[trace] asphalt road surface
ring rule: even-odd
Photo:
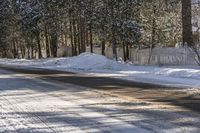
[[[200,99],[199,91],[168,87],[156,85],[132,82],[104,77],[93,77],[81,74],[40,69],[0,66],[0,132],[4,133],[89,133],[155,133],[169,133],[185,133],[200,133],[200,107],[199,105]]]

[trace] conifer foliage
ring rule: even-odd
[[[162,44],[164,46],[173,46],[182,40],[181,31],[182,33],[181,10],[181,0],[1,0],[0,3],[0,57],[25,58],[33,58],[58,57],[58,49],[63,46],[71,48],[72,55],[77,55],[86,51],[86,47],[90,47],[90,52],[94,52],[93,47],[101,47],[104,56],[106,47],[112,47],[113,58],[117,59],[118,55],[117,50],[119,47],[123,48],[124,56],[124,60],[128,60],[130,56],[129,51],[130,48],[135,48],[139,49],[144,47],[153,48],[158,44]],[[184,16],[183,25],[186,25],[187,16]],[[182,0],[182,2],[188,2],[188,0]],[[182,31],[186,33],[187,28]]]

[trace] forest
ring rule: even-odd
[[[198,27],[194,35],[192,28],[192,15],[194,14],[198,17],[199,7],[198,9],[199,3],[197,1],[185,0],[0,0],[0,57],[19,58],[25,58],[29,59],[40,58],[56,57],[58,56],[57,52],[59,47],[62,46],[70,47],[72,51],[72,55],[77,55],[86,51],[86,48],[89,47],[92,53],[94,47],[100,47],[102,55],[105,55],[105,51],[106,47],[112,47],[113,57],[117,59],[117,48],[123,48],[124,60],[129,60],[129,48],[139,49],[159,47],[174,47],[179,43],[189,46],[198,53],[196,49],[199,38],[199,29]]]

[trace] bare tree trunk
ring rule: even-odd
[[[78,47],[78,52],[80,55],[81,51],[81,28],[80,19],[78,23],[77,21],[77,30],[78,36],[77,34]]]
[[[86,51],[85,38],[85,18],[80,17],[80,27],[81,25],[80,29],[81,41],[81,49],[80,53],[82,53]]]
[[[124,44],[122,44],[123,46],[123,53],[124,61],[126,61],[127,60],[126,55],[126,48],[124,40],[122,43]]]
[[[28,56],[28,59],[32,58],[30,56],[30,49],[31,49],[30,45],[27,46],[28,54],[27,52]]]
[[[115,19],[114,14],[114,10],[112,5],[111,8],[111,12],[112,24],[113,22],[111,31],[112,33],[112,47],[113,55],[113,59],[118,60],[117,53],[117,45],[116,47],[117,43],[116,41],[115,34],[116,32],[114,22],[115,24],[114,20],[115,22],[114,17]]]
[[[51,49],[52,53],[51,51],[53,57],[57,57],[57,51],[58,43],[57,45],[58,41],[58,38],[57,33],[52,33],[51,38]]]
[[[105,40],[102,40],[102,55],[106,56],[105,55],[105,47],[106,43]]]
[[[75,23],[76,25],[75,20],[73,20],[73,24],[74,36],[74,54],[77,55],[77,29]]]
[[[182,25],[183,29],[182,33],[183,39],[183,45],[193,46],[193,42],[192,31],[192,24],[191,19],[192,21],[191,5],[191,0],[181,0],[182,4]]]
[[[31,59],[35,58],[34,57],[34,48],[32,44],[31,46]]]
[[[130,55],[129,50],[129,46],[130,45],[126,44],[126,61],[130,59],[129,57]]]
[[[13,54],[14,58],[17,58],[18,54],[17,50],[16,45],[15,39],[13,37]]]
[[[153,12],[152,25],[151,41],[149,53],[148,64],[150,64],[152,55],[153,49],[155,46],[155,41],[156,27],[156,22],[155,17],[156,11],[156,7],[154,4],[153,8]]]
[[[112,45],[113,55],[113,59],[114,59],[118,60],[117,53],[117,49],[116,44],[117,46],[116,40],[113,34],[112,37],[113,35],[112,40]]]
[[[46,24],[45,26],[45,36],[46,50],[46,54],[48,59],[51,55],[50,54],[49,38],[48,35],[48,30]]]
[[[36,38],[37,43],[38,47],[38,58],[41,59],[42,57],[42,53],[40,39],[40,33],[37,33]]]
[[[91,23],[89,27],[90,37],[90,52],[93,53],[93,36]]]
[[[89,32],[87,27],[86,32],[86,46],[89,46]]]
[[[18,59],[20,55],[19,54],[19,42],[17,38],[15,41],[16,50],[17,56]]]
[[[73,25],[70,19],[70,38],[72,50],[72,56],[76,55],[75,54],[74,45],[73,39],[74,41],[73,34]]]
[[[25,53],[23,49],[23,46],[20,42],[20,46],[21,56],[23,59],[25,57]]]

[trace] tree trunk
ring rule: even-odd
[[[80,26],[81,41],[81,49],[80,53],[82,53],[86,51],[85,38],[85,18],[80,17],[80,24],[81,28]]]
[[[117,55],[117,49],[116,44],[117,44],[114,36],[112,40],[112,45],[113,55],[113,59],[114,59],[118,60]]]
[[[78,47],[78,52],[80,55],[81,51],[81,30],[80,19],[78,23],[77,21],[77,30],[78,36],[77,34]]]
[[[156,21],[155,17],[156,11],[156,7],[154,4],[153,8],[153,12],[152,25],[151,41],[149,53],[148,64],[150,64],[152,55],[153,49],[155,46],[155,42],[156,28]]]
[[[71,20],[70,21],[70,38],[72,50],[72,56],[76,55],[75,54],[74,45],[73,39],[74,41],[73,34],[73,26]]]
[[[105,40],[102,40],[102,55],[106,56],[105,55],[105,49],[106,45],[105,47],[106,43]]]
[[[40,39],[40,34],[38,33],[37,32],[36,39],[38,47],[38,58],[41,59],[42,57],[42,53]]]
[[[77,29],[75,20],[73,20],[73,24],[74,36],[74,54],[77,55]]]
[[[45,27],[45,37],[46,49],[46,53],[48,59],[50,56],[50,48],[49,43],[48,30],[46,24]]]
[[[13,54],[14,58],[17,58],[18,54],[17,50],[16,45],[15,39],[13,37]]]
[[[182,4],[182,24],[183,32],[182,30],[183,41],[183,45],[193,46],[193,42],[192,31],[192,24],[191,20],[192,16],[191,9],[191,0],[181,0]]]
[[[52,53],[51,51],[53,57],[57,57],[57,51],[58,43],[57,45],[58,41],[58,38],[56,33],[52,33],[51,38],[51,49]]]
[[[93,36],[91,23],[89,27],[90,37],[90,52],[93,53]]]
[[[113,59],[118,60],[117,53],[117,45],[116,47],[117,44],[115,34],[116,34],[115,23],[114,25],[115,21],[114,12],[113,6],[111,6],[111,16],[112,20],[111,18],[112,22],[112,30],[111,28],[112,36],[112,47],[113,55]]]
[[[88,48],[89,44],[89,32],[87,27],[86,34],[86,45]]]
[[[31,49],[31,59],[35,58],[34,57],[34,48],[32,44]]]
[[[126,61],[130,59],[130,56],[129,58],[130,55],[129,50],[129,46],[130,45],[126,44]]]
[[[28,56],[28,60],[29,59],[31,58],[30,53],[30,49],[31,49],[30,45],[27,46],[28,54],[27,52]]]
[[[21,58],[24,58],[25,56],[25,55],[22,44],[20,42],[20,48],[21,54]]]
[[[124,41],[122,45],[123,45],[123,53],[124,61],[126,61],[127,60],[126,55],[126,47]]]

